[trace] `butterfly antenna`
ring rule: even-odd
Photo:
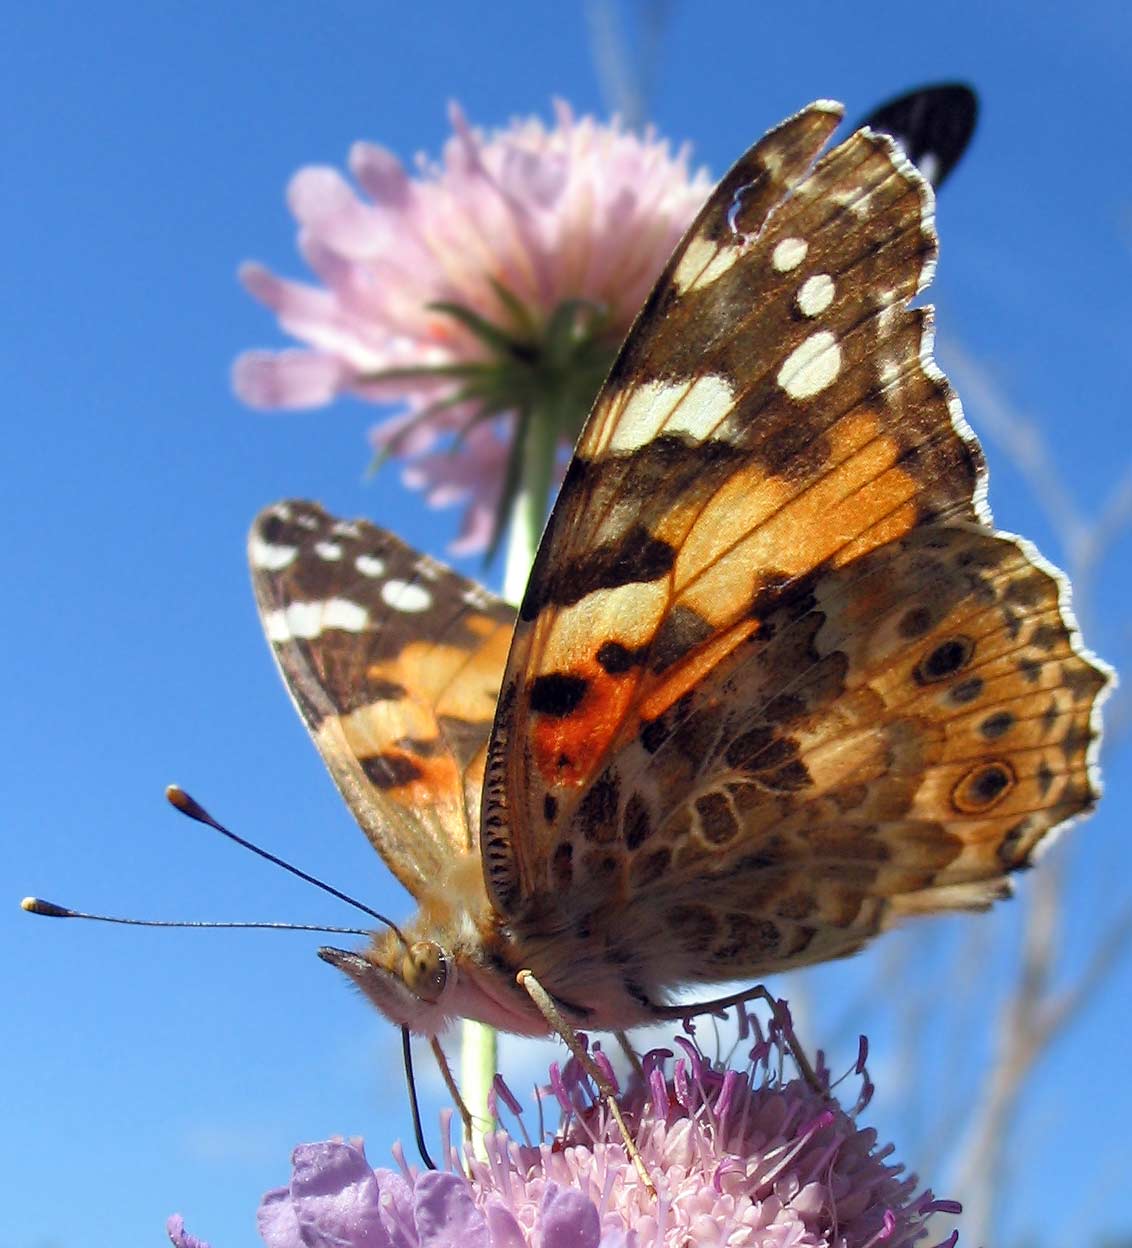
[[[123,925],[170,928],[202,928],[284,930],[370,936],[371,932],[366,929],[283,922],[257,921],[230,921],[150,920],[103,915],[77,911],[37,897],[26,897],[21,902],[21,908],[26,912],[47,917],[83,919]]]
[[[408,943],[398,926],[391,920],[358,900],[236,834],[221,824],[202,806],[178,785],[169,785],[165,792],[167,800],[178,812],[195,821],[215,830],[242,847],[342,901],[390,928],[404,945]],[[316,928],[309,930],[346,931],[351,929]]]
[[[410,1032],[407,1026],[401,1026],[403,1059],[413,1126],[416,1144],[422,1160],[427,1169],[435,1171],[437,1167],[430,1156],[424,1139],[412,1061]]]

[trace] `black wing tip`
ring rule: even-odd
[[[979,100],[974,88],[959,79],[923,85],[890,98],[869,112],[854,129],[865,127],[891,135],[899,141],[912,161],[937,189],[957,165],[971,143],[978,122]]]

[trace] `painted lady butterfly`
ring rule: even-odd
[[[1063,580],[1027,543],[992,529],[982,453],[931,353],[931,310],[907,305],[929,283],[937,252],[931,190],[890,139],[865,129],[821,155],[840,118],[840,107],[819,101],[767,134],[724,178],[670,261],[629,336],[577,445],[519,610],[364,521],[341,523],[310,503],[283,502],[258,517],[249,545],[259,609],[285,679],[327,765],[374,847],[420,905],[418,918],[359,953],[324,951],[395,1022],[430,1035],[454,1015],[533,1035],[549,1028],[516,974],[529,970],[573,1023],[616,1030],[664,1016],[674,987],[745,979],[849,954],[907,915],[987,907],[1058,825],[1092,808],[1098,704],[1109,675],[1078,641]]]

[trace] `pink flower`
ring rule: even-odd
[[[862,1077],[862,1094],[849,1110],[797,1078],[786,1082],[779,1074],[787,1057],[779,1037],[757,1040],[744,1071],[710,1063],[697,1046],[681,1035],[671,1051],[653,1050],[619,1102],[657,1193],[649,1192],[627,1157],[617,1130],[573,1059],[562,1071],[552,1066],[550,1090],[562,1109],[563,1122],[554,1140],[520,1144],[501,1131],[487,1139],[487,1159],[463,1157],[446,1145],[447,1170],[419,1172],[398,1155],[400,1171],[372,1169],[359,1142],[329,1141],[296,1148],[290,1184],[265,1195],[257,1218],[267,1248],[560,1248],[684,1248],[687,1244],[793,1248],[908,1248],[926,1235],[930,1215],[959,1213],[956,1203],[937,1200],[889,1160],[891,1145],[878,1149],[876,1133],[855,1121],[872,1093],[861,1056],[856,1072]],[[498,1081],[500,1097],[513,1111],[519,1106]]]
[[[482,549],[493,527],[516,436],[516,418],[553,420],[555,438],[569,449],[618,346],[668,256],[711,187],[704,174],[689,175],[686,150],[673,155],[652,133],[640,137],[588,117],[578,119],[560,102],[553,128],[528,118],[488,136],[473,130],[455,106],[450,113],[455,133],[438,164],[421,159],[411,178],[392,154],[371,144],[355,144],[348,160],[360,194],[332,167],[308,167],[293,177],[287,197],[299,225],[299,249],[322,285],[290,282],[251,262],[240,270],[246,288],[277,314],[282,327],[306,347],[243,353],[233,366],[236,392],[253,407],[312,408],[347,393],[406,409],[371,433],[376,449],[409,458],[406,480],[438,506],[462,502],[467,507],[458,549]]]

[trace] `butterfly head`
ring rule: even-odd
[[[433,940],[407,940],[400,932],[392,930],[375,937],[372,947],[360,952],[326,947],[319,950],[319,956],[346,974],[376,1007],[390,1020],[415,1032],[432,1035],[441,1030],[453,1011],[449,999],[458,979],[455,961],[449,952]]]

